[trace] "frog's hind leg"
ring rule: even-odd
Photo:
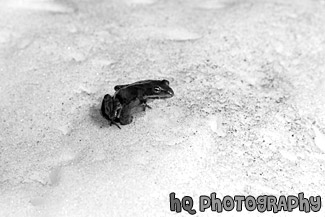
[[[106,94],[103,99],[101,107],[101,112],[102,116],[108,120],[112,120],[110,119],[112,110],[113,98],[108,94]]]
[[[101,108],[101,113],[103,117],[109,121],[110,121],[110,127],[113,123],[115,125],[120,129],[121,129],[119,125],[114,121],[115,117],[115,106],[120,105],[116,103],[116,100],[115,100],[108,94],[107,93],[104,97]]]
[[[110,119],[111,123],[110,121],[110,126],[114,125],[118,127],[120,130],[121,128],[115,121],[111,120]]]

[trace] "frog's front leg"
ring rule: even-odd
[[[133,119],[133,117],[131,113],[132,108],[128,105],[125,106],[121,109],[120,114],[118,119],[121,125],[126,125],[132,123]]]
[[[143,104],[144,108],[144,112],[146,108],[152,109],[153,108],[146,103]]]
[[[140,99],[141,106],[143,107],[143,111],[147,110],[145,109],[147,108],[152,109],[152,107],[151,107],[147,104],[147,100],[145,99]]]
[[[120,124],[122,125],[126,125],[132,123],[133,119],[133,116],[129,115],[125,116],[121,116],[119,119]]]
[[[119,123],[120,121],[121,125],[124,125],[132,123],[133,119],[133,114],[137,113],[139,111],[139,107],[141,110],[143,106],[138,97],[127,104],[123,106],[123,107],[120,112]]]

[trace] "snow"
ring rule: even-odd
[[[324,176],[325,148],[325,70],[324,59],[325,1],[309,0],[300,1],[258,0],[214,1],[208,0],[178,1],[140,0],[66,1],[44,0],[2,0],[0,4],[0,191],[0,216],[40,217],[75,216],[190,216],[186,211],[176,214],[169,211],[169,194],[175,191],[176,197],[193,196],[197,216],[221,215],[210,210],[199,212],[198,201],[200,195],[209,195],[215,191],[219,197],[229,195],[296,195],[303,191],[306,196],[325,196]],[[105,93],[114,94],[114,85],[130,83],[145,79],[168,79],[176,95],[171,99],[150,101],[151,109],[135,115],[133,122],[120,128],[110,125],[99,113],[100,103]],[[222,212],[222,216],[261,216],[258,211]],[[280,211],[277,216],[304,216],[303,212],[295,210],[291,213]],[[309,216],[324,216],[325,212],[323,207],[319,212],[311,212]],[[273,216],[273,212],[265,212],[265,216]]]

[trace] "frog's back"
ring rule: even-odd
[[[117,90],[130,86],[137,86],[149,84],[153,82],[157,81],[159,80],[143,80],[141,81],[135,82],[130,84],[120,85],[116,85],[114,88],[115,91],[119,91]]]
[[[116,96],[122,104],[126,104],[142,96],[144,92],[144,89],[142,87],[134,86],[127,86],[118,90]]]

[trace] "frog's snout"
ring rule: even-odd
[[[174,93],[172,89],[168,90],[167,92],[170,96],[171,97],[175,96],[174,95]]]

